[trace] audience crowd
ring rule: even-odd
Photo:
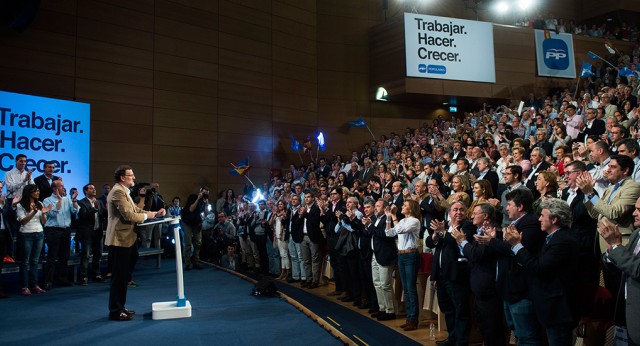
[[[213,196],[205,185],[187,197],[184,204],[175,196],[167,206],[168,215],[182,216],[184,270],[201,269],[204,263],[218,263],[229,269],[253,271],[312,290],[323,284],[323,277],[334,279],[335,290],[328,294],[365,310],[379,320],[397,319],[393,278],[399,278],[404,296],[405,331],[417,329],[420,309],[416,285],[419,270],[430,274],[449,335],[439,345],[468,344],[471,326],[477,325],[487,345],[504,345],[505,329],[512,330],[520,344],[571,345],[580,320],[604,320],[621,327],[627,326],[630,344],[640,344],[639,306],[640,288],[639,230],[640,226],[640,153],[638,123],[638,80],[634,77],[609,76],[597,73],[576,96],[567,90],[553,90],[542,98],[531,94],[518,105],[490,106],[446,120],[438,118],[422,126],[380,136],[345,158],[338,155],[282,170],[258,189],[248,188],[240,195],[228,188]],[[1,198],[3,235],[20,230],[15,253],[21,260],[22,294],[43,293],[57,284],[70,285],[66,270],[71,228],[75,228],[82,259],[79,284],[104,280],[98,265],[88,266],[89,253],[99,260],[105,215],[104,200],[110,186],[104,186],[102,198],[96,196],[95,186],[88,184],[82,188],[85,199],[79,200],[75,191],[68,196],[62,180],[54,176],[52,162],[41,177],[33,179],[23,154],[16,156],[16,167],[5,176],[8,195]],[[131,191],[135,202],[148,211],[165,207],[158,184],[141,184]],[[160,247],[161,228],[146,225],[138,230],[141,247]],[[37,282],[37,260],[44,241],[48,247],[43,290]],[[628,59],[637,65],[637,48]],[[8,237],[2,237],[1,250],[6,251]]]

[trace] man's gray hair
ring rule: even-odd
[[[545,209],[549,209],[549,219],[556,218],[557,220],[557,226],[564,228],[570,228],[572,221],[572,215],[571,210],[567,202],[561,199],[557,198],[549,198],[542,201],[540,205],[541,210]]]

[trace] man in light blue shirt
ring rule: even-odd
[[[72,217],[77,214],[79,207],[76,199],[78,194],[77,189],[71,197],[67,196],[64,184],[61,180],[52,181],[52,195],[43,201],[44,206],[52,206],[51,210],[47,213],[47,221],[45,225],[45,240],[48,247],[46,267],[45,268],[45,290],[49,290],[53,288],[54,277],[61,285],[68,286],[72,286],[72,282],[68,279],[67,270],[67,266],[70,250],[70,229]]]

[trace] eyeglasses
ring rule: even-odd
[[[475,213],[477,212],[473,212],[472,215],[474,216],[483,215],[486,213],[481,212]]]
[[[125,174],[125,176],[133,176],[133,177],[136,175],[132,174]]]
[[[564,175],[567,176],[573,173],[577,173],[580,171],[566,171],[565,170]]]

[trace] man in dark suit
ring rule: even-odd
[[[589,215],[584,202],[584,194],[577,185],[577,177],[587,170],[586,165],[581,161],[572,161],[564,167],[564,176],[568,186],[562,192],[562,199],[567,202],[571,210],[572,222],[569,229],[574,238],[579,243],[579,261],[581,265],[578,269],[577,279],[580,284],[584,285],[584,289],[593,292],[599,284],[599,274],[600,250],[596,241],[597,233],[597,221]],[[585,291],[585,299],[589,299],[590,304],[592,295]]]
[[[137,237],[135,230],[135,225],[148,219],[152,219],[158,216],[165,216],[164,208],[157,212],[145,211],[137,207],[130,196],[129,188],[135,185],[135,176],[130,166],[123,165],[118,167],[114,173],[115,183],[107,198],[108,218],[107,231],[105,239],[105,245],[110,246],[113,260],[112,267],[112,275],[109,298],[109,320],[126,321],[132,320],[135,312],[125,308],[127,289],[131,265],[131,259],[134,254]]]
[[[301,244],[304,239],[304,235],[299,226],[298,220],[299,216],[298,210],[301,208],[300,203],[300,197],[295,194],[291,196],[291,206],[288,210],[284,222],[284,224],[288,226],[290,234],[289,251],[291,258],[291,274],[287,281],[291,283],[300,281],[301,280],[306,282],[306,274],[303,263],[301,247]]]
[[[472,223],[477,230],[473,241],[469,242],[463,232],[454,231],[452,232],[464,255],[470,261],[470,287],[475,299],[475,306],[478,318],[477,322],[484,340],[484,344],[488,346],[492,345],[501,346],[505,344],[503,313],[503,303],[496,291],[496,265],[499,254],[475,240],[477,236],[484,236],[486,230],[495,226],[495,209],[488,203],[482,203],[475,206],[472,215]],[[498,231],[498,240],[503,236]]]
[[[572,331],[577,325],[579,315],[575,290],[576,283],[574,279],[578,265],[578,244],[568,230],[571,223],[571,211],[566,202],[556,198],[549,198],[541,202],[540,226],[542,231],[547,234],[543,245],[537,254],[533,254],[521,244],[522,237],[516,226],[510,226],[504,236],[511,246],[516,261],[529,273],[531,293],[533,304],[538,321],[546,330],[547,339],[550,345],[572,345]]]
[[[368,309],[372,312],[378,312],[379,310],[376,292],[374,285],[372,273],[372,259],[373,255],[372,238],[372,234],[365,231],[366,227],[371,224],[371,218],[375,218],[375,201],[372,199],[366,199],[364,203],[364,215],[362,219],[356,217],[352,219],[351,225],[356,231],[358,235],[356,247],[359,255],[358,262],[360,285],[362,289],[362,305],[358,306],[359,309]]]
[[[611,266],[622,272],[622,277],[621,288],[618,292],[618,301],[626,303],[616,305],[616,321],[625,321],[629,337],[629,345],[640,345],[640,277],[638,274],[640,272],[640,198],[635,202],[634,219],[634,225],[636,229],[632,234],[627,245],[622,245],[622,235],[617,226],[607,223],[599,223],[598,233],[607,243],[610,247],[604,255],[605,270],[612,270]]]
[[[346,187],[350,188],[353,187],[353,181],[360,178],[359,164],[358,166],[357,162],[352,162],[346,178]]]
[[[466,151],[463,149],[462,144],[459,140],[455,140],[453,144],[453,153],[451,159],[452,157],[453,162],[456,162],[457,159],[466,157]]]
[[[551,165],[546,161],[547,153],[543,149],[538,147],[533,149],[530,154],[531,169],[524,182],[524,184],[533,194],[534,200],[540,197],[540,194],[537,190],[535,184],[539,173],[548,169]]]
[[[551,155],[553,152],[553,144],[547,140],[547,132],[545,128],[540,128],[536,130],[536,134],[534,139],[530,142],[534,143],[531,148],[539,148],[543,149],[546,155]]]
[[[398,220],[404,218],[401,212],[402,205],[404,201],[403,192],[403,187],[401,181],[393,181],[392,186],[390,193],[382,197],[389,203],[392,213],[394,213]]]
[[[444,211],[439,211],[436,207],[436,201],[434,197],[438,191],[444,189],[444,186],[441,180],[437,180],[433,178],[425,183],[419,180],[416,184],[416,194],[414,197],[419,203],[422,217],[421,224],[421,238],[424,238],[424,234],[432,235],[434,231],[430,229],[431,221],[434,220],[444,220]]]
[[[372,306],[373,313],[372,317],[376,317],[379,320],[391,320],[396,318],[393,302],[394,299],[392,286],[393,280],[392,273],[397,261],[397,249],[395,241],[395,237],[387,237],[385,232],[386,226],[386,216],[384,211],[388,204],[385,200],[379,200],[375,202],[374,215],[362,220],[365,226],[363,234],[368,235],[372,238],[373,254],[370,264],[372,272],[372,278],[376,293],[378,306],[376,307]]]
[[[583,143],[587,137],[592,136],[597,136],[599,137],[606,132],[606,125],[604,120],[597,118],[597,110],[593,108],[588,108],[585,113],[585,122],[584,126],[581,131],[578,135],[576,141]]]
[[[361,180],[364,184],[368,184],[369,180],[373,175],[375,170],[370,159],[367,157],[365,157],[363,163],[363,168],[361,172]]]
[[[320,244],[324,239],[320,227],[320,210],[315,201],[315,196],[308,190],[305,194],[305,205],[299,208],[298,228],[302,230],[303,235],[303,239],[300,245],[307,279],[301,286],[310,289],[317,288],[319,284],[321,263],[320,250]]]
[[[89,255],[93,255],[91,270],[94,280],[98,282],[104,281],[100,272],[100,261],[102,254],[103,232],[106,219],[105,209],[101,202],[96,197],[96,187],[92,184],[88,184],[83,187],[84,198],[78,201],[79,208],[78,212],[77,231],[76,239],[80,239],[82,251],[80,257],[80,278],[79,283],[84,286],[88,284]]]
[[[490,162],[489,158],[485,157],[478,158],[477,167],[478,171],[475,177],[479,180],[483,179],[489,181],[492,188],[492,192],[493,196],[497,196],[498,189],[499,179],[497,172],[491,170]]]
[[[452,232],[456,230],[464,233],[467,241],[472,241],[475,230],[472,223],[465,219],[467,208],[461,201],[453,203],[448,209],[449,222],[447,227],[443,221],[432,221],[431,228],[434,232],[432,236],[423,238],[426,246],[435,250],[431,276],[431,280],[436,283],[436,290],[439,306],[444,315],[449,334],[447,339],[438,342],[438,345],[468,345],[471,322],[469,300],[469,268],[466,258],[462,257],[458,244]]]
[[[330,165],[328,165],[325,158],[320,158],[318,168],[318,172],[322,177],[326,178],[328,177],[330,172],[331,172],[331,168]]]
[[[330,201],[328,206],[321,211],[321,220],[324,225],[327,239],[327,246],[330,258],[330,263],[333,270],[335,285],[335,291],[340,292],[345,292],[346,290],[345,284],[342,279],[342,274],[337,260],[339,255],[335,248],[337,243],[338,235],[335,230],[338,220],[336,212],[340,211],[342,213],[346,213],[346,204],[342,197],[342,189],[334,187],[330,191]],[[347,299],[352,297],[343,296],[338,299]],[[306,272],[308,278],[310,273]]]
[[[52,195],[53,191],[51,186],[53,181],[60,179],[60,177],[53,175],[55,168],[55,163],[52,161],[47,161],[44,166],[44,173],[34,179],[34,181],[40,191],[40,195],[39,200],[42,202],[46,198]]]
[[[489,248],[499,253],[496,287],[504,302],[506,324],[510,329],[515,331],[516,338],[524,344],[541,344],[540,326],[533,310],[533,303],[530,296],[528,273],[516,263],[509,244],[494,237],[489,242]],[[525,188],[517,188],[506,193],[505,198],[507,202],[505,208],[507,217],[510,221],[509,225],[515,226],[521,235],[521,243],[533,256],[538,253],[544,242],[544,234],[540,230],[540,222],[537,217],[532,211],[533,197],[531,191]]]

